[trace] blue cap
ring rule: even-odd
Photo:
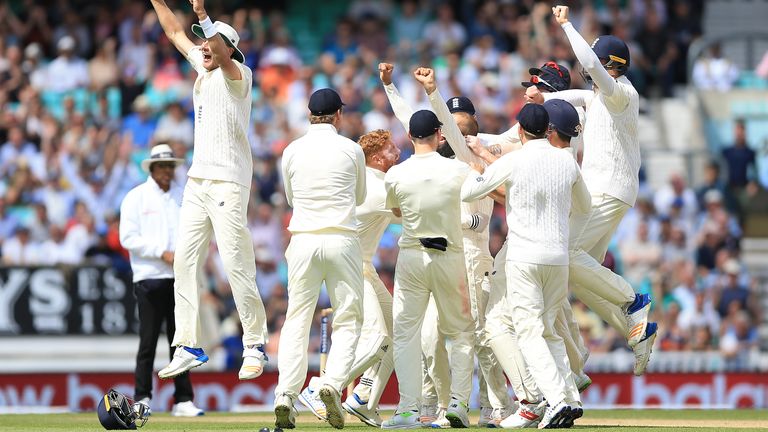
[[[328,88],[324,88],[316,91],[311,95],[308,103],[308,107],[312,115],[318,116],[332,114],[339,110],[344,104],[339,95],[335,90]]]
[[[516,117],[520,127],[525,131],[535,135],[540,135],[547,131],[549,124],[549,116],[545,108],[541,105],[529,103],[529,104],[524,105]]]
[[[567,101],[556,99],[552,99],[546,101],[543,105],[549,116],[549,122],[555,130],[569,137],[576,137],[580,133],[581,129],[578,113],[574,107]]]
[[[425,138],[435,134],[442,124],[431,110],[421,110],[414,113],[409,120],[409,132],[412,138]]]
[[[476,111],[474,106],[470,99],[464,96],[457,96],[449,99],[446,103],[450,112],[452,113],[459,112],[463,112],[467,113],[471,115],[475,115]]]
[[[599,59],[607,61],[604,65],[607,69],[614,68],[612,69],[626,70],[630,64],[630,54],[629,49],[626,43],[617,37],[610,35],[604,35],[598,37],[592,44],[592,48]]]
[[[523,87],[528,87],[536,85],[539,89],[554,92],[566,90],[570,88],[571,80],[569,71],[567,67],[558,64],[554,62],[547,62],[539,68],[530,68],[529,73],[531,77],[530,81],[521,83]]]

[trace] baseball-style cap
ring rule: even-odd
[[[617,37],[610,35],[604,35],[596,38],[592,45],[593,50],[599,59],[609,61],[604,65],[606,68],[625,69],[629,68],[630,63],[630,54],[629,49],[626,43]]]
[[[543,105],[549,117],[549,122],[555,130],[569,137],[577,137],[581,130],[581,127],[578,114],[575,108],[568,101],[552,99],[545,102]]]
[[[529,73],[531,77],[530,81],[521,83],[523,87],[529,87],[535,85],[541,90],[555,92],[569,89],[571,82],[570,74],[568,68],[553,62],[547,62],[539,68],[530,68]]]
[[[339,95],[335,90],[328,88],[324,88],[316,91],[311,95],[308,104],[308,108],[312,115],[318,116],[331,114],[341,109],[344,104]]]
[[[517,115],[516,118],[521,128],[525,131],[535,135],[543,134],[548,129],[549,123],[549,116],[545,108],[541,105],[529,103],[523,106],[523,107]]]
[[[425,138],[435,134],[440,128],[442,124],[431,110],[421,110],[414,113],[411,117],[409,123],[409,132],[412,138]]]
[[[467,113],[471,115],[475,115],[476,111],[474,106],[470,99],[464,96],[459,96],[450,98],[446,103],[450,112],[452,113],[459,112],[463,112]]]
[[[230,47],[234,49],[234,51],[231,57],[241,63],[244,63],[244,56],[237,46],[239,42],[240,38],[237,32],[234,28],[227,24],[216,20],[213,25],[217,33],[219,33],[226,44]],[[192,24],[192,32],[197,36],[203,39],[206,39],[204,32],[199,24]]]

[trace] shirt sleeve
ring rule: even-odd
[[[400,207],[400,205],[395,192],[395,178],[394,173],[390,170],[385,176],[386,203],[385,205],[387,209],[398,208]]]
[[[356,193],[356,205],[358,206],[362,205],[365,201],[367,193],[366,180],[365,157],[361,147],[353,142],[356,158],[357,170]]]
[[[483,174],[473,170],[470,170],[462,186],[461,197],[464,202],[469,202],[477,200],[484,197],[504,183],[509,177],[512,171],[511,164],[513,160],[511,157],[515,153],[510,153],[488,166]]]
[[[481,144],[486,147],[490,147],[495,145],[499,145],[501,150],[501,155],[506,154],[512,151],[520,149],[522,146],[518,134],[519,124],[516,123],[509,129],[501,134],[496,135],[494,134],[479,133],[477,136]]]
[[[227,88],[231,95],[236,98],[241,99],[247,96],[247,92],[252,88],[252,70],[236,61],[235,62],[241,72],[241,79],[237,80],[231,80],[225,77],[224,80]]]
[[[591,101],[592,97],[594,97],[594,92],[589,90],[577,89],[573,89],[569,90],[566,90],[553,93],[542,93],[545,101],[553,99],[565,100],[575,107],[581,107],[586,108]]]
[[[165,251],[163,245],[155,244],[149,239],[143,236],[141,232],[139,202],[135,193],[129,193],[122,202],[120,210],[119,237],[121,245],[130,252],[138,257],[147,258],[155,258],[159,259]]]
[[[283,187],[285,192],[287,202],[289,206],[293,207],[293,197],[291,183],[289,174],[290,154],[287,150],[283,153],[283,157],[281,161],[281,171],[283,183]]]
[[[456,155],[456,159],[463,162],[468,162],[472,161],[477,162],[479,160],[467,146],[463,136],[453,116],[450,112],[439,91],[436,89],[428,96],[431,105],[439,120],[442,124],[441,130],[447,142]]]
[[[576,163],[574,162],[574,168],[576,171],[576,180],[572,187],[572,213],[577,214],[587,214],[591,209],[591,197],[586,185]]]
[[[413,109],[408,105],[404,98],[403,98],[394,84],[384,85],[385,92],[396,117],[402,124],[407,133],[409,130],[409,120],[413,113]]]
[[[206,72],[206,68],[202,65],[204,60],[201,46],[195,46],[190,49],[185,57],[186,59],[198,74],[202,74]]]

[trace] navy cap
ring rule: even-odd
[[[535,135],[540,135],[547,131],[549,124],[549,116],[545,108],[541,105],[529,103],[523,106],[523,107],[517,115],[516,118],[521,128],[525,131]]]
[[[335,90],[328,88],[324,88],[316,91],[310,96],[308,107],[312,115],[318,116],[332,114],[339,110],[344,105],[339,95]]]
[[[463,112],[467,113],[471,115],[475,115],[476,110],[473,104],[470,99],[464,96],[457,96],[449,99],[446,103],[450,112],[452,113],[459,112]]]
[[[409,132],[412,138],[425,138],[435,134],[436,132],[442,125],[435,114],[429,110],[421,110],[414,113],[411,117],[409,123]]]
[[[603,66],[607,68],[623,69],[626,70],[630,64],[630,52],[626,43],[617,37],[610,35],[604,35],[597,38],[592,44],[592,48],[599,59],[609,62]]]
[[[546,110],[549,116],[549,122],[555,130],[569,137],[576,137],[580,133],[581,129],[578,113],[574,107],[567,101],[555,99],[552,99],[545,102],[543,106]]]
[[[571,80],[569,71],[567,67],[558,64],[554,62],[547,62],[539,68],[530,68],[529,72],[531,76],[531,81],[520,83],[525,87],[529,87],[535,85],[540,89],[552,92],[566,90],[570,88]]]

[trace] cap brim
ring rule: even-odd
[[[242,64],[244,64],[244,56],[242,52],[225,37],[222,34],[222,40],[230,47],[234,49],[234,51],[231,57],[236,60]],[[205,36],[201,26],[198,24],[193,24],[191,28],[193,33],[197,36],[202,39],[207,39]]]
[[[150,164],[158,162],[174,162],[177,167],[185,162],[184,160],[179,158],[157,158],[153,159],[149,158],[150,159],[144,159],[141,163],[141,167],[145,172],[149,172]]]

